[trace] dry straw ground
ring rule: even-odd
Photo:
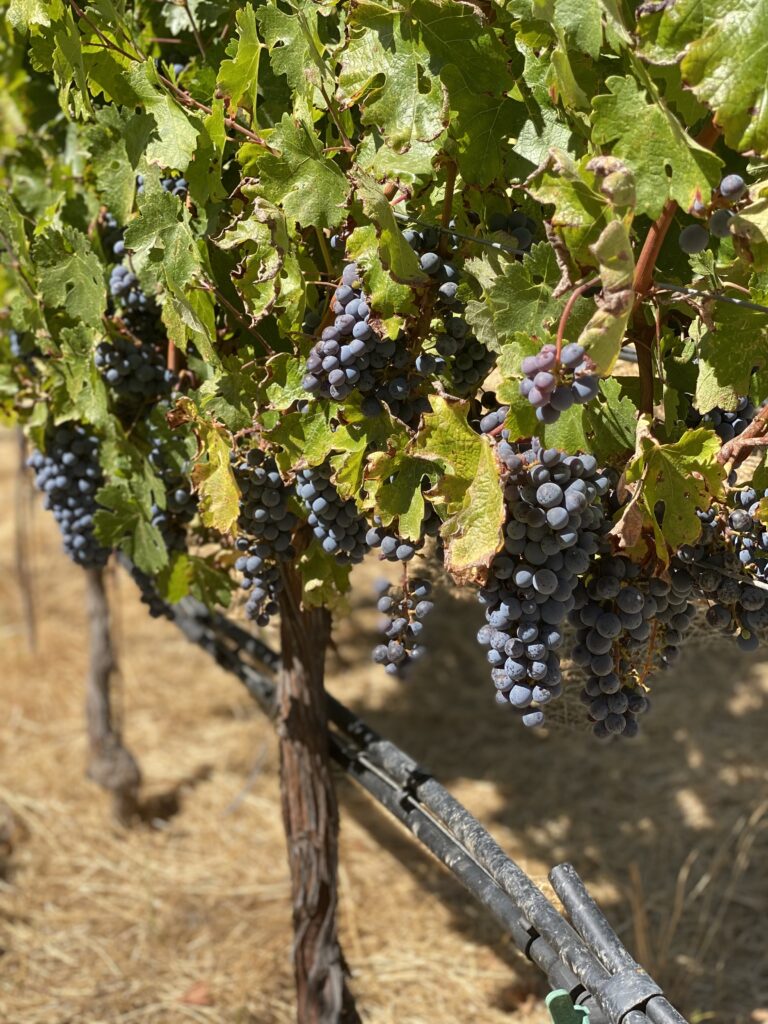
[[[86,663],[83,581],[60,553],[53,524],[40,509],[24,521],[31,532],[38,650],[28,649],[14,564],[14,444],[9,434],[0,437],[0,801],[0,1023],[5,1024],[287,1024],[292,1018],[288,887],[279,817],[275,743],[270,728],[239,687],[168,625],[148,619],[129,580],[120,572],[110,581],[122,667],[120,697],[127,741],[141,760],[146,782],[143,796],[157,815],[153,823],[126,833],[109,822],[106,799],[83,776],[82,682]],[[354,606],[337,630],[338,653],[330,660],[330,689],[438,774],[539,882],[553,863],[569,858],[583,874],[624,937],[694,1021],[759,1022],[768,1006],[768,662],[713,643],[690,648],[676,671],[661,683],[655,709],[637,743],[602,747],[575,730],[531,735],[493,709],[482,657],[472,640],[480,617],[474,603],[444,594],[427,630],[432,652],[406,685],[389,680],[367,661],[376,619],[371,595],[377,568],[363,570]],[[542,984],[521,962],[504,936],[436,864],[349,782],[339,780],[342,809],[342,932],[364,1018],[370,1024],[539,1024]]]

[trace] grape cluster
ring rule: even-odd
[[[718,238],[727,238],[730,234],[730,223],[734,212],[726,206],[717,206],[709,217],[707,226],[697,223],[690,224],[682,229],[678,237],[678,244],[683,253],[690,255],[698,254],[705,250],[709,244],[710,234]],[[730,205],[736,204],[745,196],[747,189],[744,179],[739,174],[729,174],[722,179],[717,189],[720,200]],[[702,203],[694,205],[693,212],[702,215],[706,214],[708,208]]]
[[[710,603],[705,617],[709,625],[735,637],[740,648],[746,651],[754,651],[768,630],[768,591],[751,583],[750,578],[761,584],[768,583],[768,530],[756,517],[761,497],[768,497],[768,491],[760,495],[752,487],[733,492],[733,508],[729,510],[713,504],[706,512],[698,512],[703,531],[696,545],[684,545],[677,554],[677,563],[685,566],[694,578],[697,588]]]
[[[693,428],[702,427],[713,429],[724,444],[742,433],[752,421],[756,412],[754,405],[748,397],[740,397],[734,411],[728,411],[715,407],[703,415],[691,407],[686,418],[686,425]]]
[[[572,651],[573,661],[589,673],[581,697],[598,738],[620,735],[634,738],[639,728],[637,717],[648,710],[649,703],[645,693],[647,679],[654,670],[666,668],[677,658],[680,644],[690,629],[695,615],[695,607],[689,600],[693,595],[694,580],[684,569],[672,569],[669,581],[658,577],[643,577],[641,567],[624,557],[603,552],[574,592],[575,603],[570,618],[577,628],[577,642]]]
[[[513,236],[516,248],[525,252],[529,250],[533,242],[537,227],[536,222],[519,210],[515,210],[510,214],[499,212],[492,214],[488,223],[490,232],[502,231]]]
[[[190,468],[189,461],[183,443],[172,436],[166,425],[159,417],[147,421],[147,430],[150,449],[148,455],[149,462],[165,486],[165,508],[153,504],[151,511],[151,523],[161,531],[165,545],[169,551],[184,551],[187,546],[187,526],[196,513],[196,502],[187,482]]]
[[[388,585],[377,601],[377,609],[387,616],[382,630],[388,642],[376,646],[373,651],[373,662],[383,665],[388,674],[401,675],[409,664],[423,656],[424,648],[418,641],[423,628],[423,620],[433,608],[433,602],[428,599],[432,590],[431,584],[425,579],[416,578],[408,581],[398,595],[392,585]]]
[[[280,561],[293,558],[292,534],[299,520],[287,506],[291,491],[283,482],[273,458],[258,449],[250,449],[243,458],[233,452],[232,459],[235,475],[241,492],[239,524],[243,534],[235,544],[240,554],[234,567],[243,574],[242,589],[249,591],[245,613],[260,626],[265,626],[278,609],[277,598],[281,588]]]
[[[383,527],[381,519],[377,514],[373,518],[373,524],[367,532],[365,538],[366,545],[372,549],[378,549],[382,560],[405,563],[413,559],[418,551],[424,547],[428,536],[438,537],[441,521],[430,504],[425,509],[418,539],[414,540],[407,539],[400,536],[390,528]]]
[[[563,621],[574,604],[573,592],[579,576],[588,570],[591,557],[597,550],[605,519],[599,499],[611,485],[608,477],[598,472],[596,460],[591,455],[571,456],[554,449],[542,449],[537,442],[527,451],[518,452],[504,439],[497,446],[497,452],[507,471],[504,494],[507,511],[504,548],[491,563],[489,578],[479,595],[487,623],[478,633],[478,642],[490,648],[487,655],[498,703],[518,709],[524,725],[534,727],[544,722],[543,707],[560,694],[562,688],[558,652],[563,642]]]
[[[481,433],[486,434],[490,434],[503,424],[509,412],[509,406],[502,406],[483,415],[479,422],[479,428]]]
[[[487,376],[495,362],[495,356],[472,334],[463,314],[464,305],[457,298],[459,273],[452,263],[437,252],[439,233],[434,229],[429,228],[419,231],[410,229],[403,232],[404,238],[418,254],[421,268],[437,286],[434,301],[434,312],[442,319],[442,328],[435,343],[436,355],[424,352],[417,358],[416,370],[428,374],[444,375],[449,378],[452,392],[459,396],[471,395]]]
[[[111,342],[105,340],[99,343],[94,354],[95,364],[107,384],[120,402],[134,405],[167,396],[175,382],[175,375],[167,369],[159,351],[154,345],[147,343],[137,345],[120,335]]]
[[[536,410],[537,419],[546,424],[554,423],[561,414],[576,404],[584,404],[597,396],[599,389],[599,377],[591,371],[585,357],[584,348],[576,342],[563,346],[558,361],[556,345],[546,343],[536,355],[525,357],[522,361],[521,367],[524,377],[520,384],[520,392]]]
[[[404,335],[394,339],[379,338],[370,324],[370,310],[356,263],[344,266],[341,283],[334,293],[330,308],[335,315],[334,323],[324,329],[308,356],[303,384],[305,391],[342,402],[355,389],[363,396],[362,410],[367,415],[379,415],[384,402],[394,415],[408,423],[431,408],[427,399],[415,393],[423,386],[423,375],[430,371],[425,365],[420,371],[417,360],[416,375],[408,373],[411,358]]]
[[[138,279],[131,269],[125,263],[118,263],[111,270],[109,283],[110,293],[120,306],[124,309],[133,311],[150,312],[154,305],[153,299],[145,294],[139,284]]]
[[[28,460],[28,465],[34,470],[36,487],[44,494],[44,506],[52,511],[61,531],[64,550],[75,563],[85,568],[103,567],[110,553],[98,542],[94,533],[94,515],[97,510],[96,493],[104,482],[99,460],[99,439],[82,424],[70,423],[56,428],[46,436],[45,452],[35,450]]]
[[[296,492],[308,513],[307,520],[324,551],[334,556],[340,564],[354,564],[362,561],[366,552],[366,522],[357,510],[354,501],[341,497],[331,479],[333,471],[329,465],[301,469],[297,475]]]

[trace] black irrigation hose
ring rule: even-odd
[[[440,859],[509,932],[519,949],[545,972],[552,986],[568,990],[575,1002],[589,1007],[593,1024],[686,1024],[684,1019],[669,1003],[658,986],[626,951],[570,864],[557,866],[550,876],[573,923],[568,923],[515,862],[509,858],[487,832],[454,797],[393,744],[383,739],[337,700],[329,695],[329,719],[335,728],[329,731],[332,757]],[[170,616],[192,641],[207,649],[221,666],[237,675],[268,715],[274,712],[274,688],[271,682],[241,659],[240,649],[274,670],[280,657],[238,625],[192,601],[186,599],[178,609],[168,609]],[[239,647],[235,651],[222,641],[222,635]]]

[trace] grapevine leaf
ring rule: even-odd
[[[703,414],[718,406],[727,409],[735,409],[738,398],[748,394],[753,370],[768,367],[768,328],[763,314],[732,305],[718,304],[712,320],[700,340],[699,353],[699,370],[696,386],[695,406]]]
[[[753,270],[760,271],[768,269],[768,198],[761,198],[740,210],[729,221],[729,229],[743,252],[747,255]]]
[[[189,590],[193,597],[210,607],[229,605],[234,584],[228,573],[216,567],[208,560],[198,556],[188,555],[187,575]]]
[[[74,328],[63,328],[60,333],[59,341],[62,359],[54,361],[52,368],[56,374],[61,376],[66,393],[55,397],[54,410],[62,402],[67,402],[83,420],[96,426],[104,426],[108,420],[107,393],[103,380],[95,365],[93,355],[94,350],[92,332],[82,326]]]
[[[255,12],[252,5],[249,3],[235,12],[238,38],[231,43],[227,51],[232,57],[221,62],[217,82],[217,90],[219,94],[228,98],[227,108],[230,115],[234,114],[241,105],[255,114],[257,102],[259,62],[263,44],[258,37]]]
[[[390,453],[375,453],[369,460],[366,476],[366,489],[375,501],[375,509],[385,527],[397,520],[399,536],[415,541],[420,537],[425,508],[422,486],[425,477],[433,484],[437,478],[434,463],[405,453],[393,459]]]
[[[375,226],[365,225],[354,230],[347,241],[346,252],[351,259],[355,260],[363,271],[366,289],[372,307],[380,321],[383,333],[388,337],[397,337],[405,317],[416,312],[411,288],[394,280],[382,264]]]
[[[156,277],[175,291],[181,291],[201,268],[201,260],[194,237],[191,231],[189,213],[178,199],[148,179],[143,193],[138,196],[139,217],[131,222],[125,232],[125,244],[139,260],[143,257],[156,267]]]
[[[104,271],[102,265],[85,235],[66,224],[61,230],[48,230],[34,241],[32,255],[39,272],[41,292],[47,305],[64,309],[73,320],[94,326],[99,325],[106,306],[106,292]]]
[[[589,451],[590,444],[586,433],[584,419],[584,410],[582,406],[575,405],[561,415],[556,422],[543,428],[543,441],[546,447],[554,447],[572,453]]]
[[[303,603],[310,607],[324,606],[332,610],[341,608],[340,595],[349,590],[349,577],[352,567],[341,565],[334,559],[327,556],[318,542],[313,541],[299,559],[299,566],[303,587],[302,591]]]
[[[136,99],[154,119],[156,124],[156,136],[147,147],[146,156],[149,163],[156,163],[163,167],[171,167],[181,171],[186,170],[196,151],[199,128],[199,121],[195,116],[186,112],[160,85],[153,61],[145,61],[135,65],[123,74],[136,95]]]
[[[331,157],[324,152],[322,142],[309,122],[286,114],[269,136],[271,151],[250,143],[241,148],[240,155],[245,171],[259,178],[258,191],[262,196],[283,209],[287,219],[297,221],[303,226],[313,226],[321,229],[337,226],[342,219],[348,188],[346,178]]]
[[[190,421],[197,437],[199,449],[192,471],[192,479],[198,491],[200,516],[204,525],[223,533],[228,533],[234,529],[238,518],[240,494],[230,459],[232,444],[230,435],[223,427],[198,414],[191,400],[186,398],[179,401],[174,415],[177,422]]]
[[[344,106],[360,105],[363,124],[379,126],[388,142],[396,151],[405,151],[415,142],[429,142],[437,138],[445,127],[446,114],[443,87],[430,68],[430,54],[424,43],[420,27],[410,19],[405,11],[389,10],[373,0],[363,0],[351,10],[349,22],[350,38],[341,60],[338,95]]]
[[[275,0],[271,0],[266,6],[260,6],[257,16],[264,40],[270,52],[272,70],[277,75],[285,75],[292,90],[299,96],[308,96],[314,84],[320,80],[320,70],[312,65],[322,66],[319,55],[324,51],[318,32],[318,12],[315,4],[301,0],[300,9],[287,13],[279,9]]]
[[[33,26],[49,27],[51,23],[49,12],[49,4],[42,0],[10,0],[7,12],[8,21],[17,31],[26,32]]]
[[[468,403],[449,401],[438,396],[431,399],[433,412],[424,416],[423,426],[416,438],[415,454],[427,460],[437,460],[443,463],[450,474],[466,484],[473,480],[477,472],[480,458],[482,438],[467,423]]]
[[[149,521],[143,498],[134,488],[136,481],[132,479],[118,481],[102,487],[96,495],[99,507],[94,516],[95,536],[105,547],[121,549],[141,571],[153,576],[167,565],[168,555],[160,530]]]
[[[591,248],[612,216],[611,206],[607,197],[595,188],[595,175],[562,150],[551,149],[548,158],[529,179],[528,186],[533,197],[543,204],[554,204],[555,211],[551,218],[551,223],[563,237],[573,258],[580,264],[593,265],[594,261]]]
[[[170,556],[169,564],[159,573],[156,579],[156,585],[161,598],[171,604],[176,604],[190,593],[190,556],[185,552],[173,552]]]
[[[632,287],[634,272],[634,261],[631,244],[626,227],[620,221],[612,221],[602,232],[599,239],[591,248],[599,266],[602,285],[602,292],[597,301],[599,307],[577,340],[584,347],[600,373],[605,374],[611,371],[619,355],[634,300],[634,292]]]
[[[460,582],[481,579],[501,544],[505,511],[502,486],[499,477],[499,470],[492,447],[487,438],[481,438],[475,474],[466,492],[461,510],[443,525],[443,535],[446,540],[446,568]]]
[[[417,285],[426,283],[428,276],[420,268],[417,257],[413,249],[404,238],[400,227],[395,219],[393,210],[382,189],[375,180],[358,168],[351,176],[355,186],[356,197],[360,199],[365,215],[375,224],[379,242],[379,248],[382,265],[389,270],[395,280],[404,284]]]
[[[75,117],[82,118],[92,113],[92,107],[87,85],[79,32],[75,24],[71,9],[67,7],[61,20],[57,22],[53,37],[55,44],[53,52],[53,67],[54,77],[60,89],[60,103],[63,110],[67,113],[70,96],[74,95],[73,110]]]
[[[715,122],[724,129],[726,143],[738,152],[768,153],[768,52],[768,0],[697,0],[704,12],[704,31],[688,45],[681,64],[682,75],[698,99],[708,104],[715,112]],[[681,6],[691,9],[691,0]]]
[[[271,439],[282,449],[278,455],[278,461],[282,468],[321,465],[335,446],[335,434],[332,423],[329,405],[324,402],[312,402],[304,413],[289,413],[282,417],[278,425],[271,433]]]
[[[609,93],[595,97],[592,103],[593,142],[599,146],[613,143],[613,154],[621,158],[635,173],[637,185],[637,211],[656,219],[668,199],[674,199],[684,210],[688,210],[699,195],[709,195],[710,189],[718,180],[722,161],[710,151],[699,145],[687,135],[674,115],[663,104],[650,102],[634,78],[612,76],[605,80]]]
[[[468,269],[472,274],[475,262],[480,262],[480,268],[474,268],[474,274],[487,273],[487,282],[482,299],[467,302],[465,315],[480,341],[494,352],[502,352],[508,338],[518,332],[540,334],[557,321],[565,300],[552,298],[552,293],[561,276],[551,246],[540,243],[520,262],[509,262],[499,268],[496,256],[484,256],[481,261],[470,261]]]
[[[88,126],[87,135],[92,157],[97,187],[106,206],[119,223],[126,223],[132,210],[136,185],[136,173],[135,166],[129,157],[126,139],[141,130],[141,123],[150,121],[145,115],[138,115],[122,112],[113,106],[104,106],[96,111],[94,124]]]
[[[716,458],[720,448],[720,440],[711,430],[700,429],[686,431],[678,442],[659,446],[649,435],[641,438],[639,452],[627,467],[624,478],[646,520],[652,527],[657,555],[664,563],[681,545],[694,543],[701,533],[701,524],[696,512],[696,508],[708,508],[712,498],[721,496],[725,471]]]
[[[268,366],[270,380],[266,388],[266,393],[273,408],[283,411],[287,409],[295,402],[303,399],[306,395],[302,385],[302,381],[305,374],[305,358],[291,356],[286,353],[280,353],[269,361]]]

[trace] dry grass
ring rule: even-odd
[[[275,740],[239,686],[169,626],[149,619],[122,573],[111,584],[124,672],[120,692],[127,741],[143,764],[145,798],[161,812],[179,802],[178,813],[127,833],[109,823],[107,799],[83,778],[82,685],[85,669],[83,586],[78,573],[60,554],[53,524],[39,511],[31,524],[40,652],[28,653],[13,566],[13,443],[0,437],[0,581],[0,635],[3,641],[0,708],[0,949],[0,1020],[5,1024],[172,1024],[193,1021],[227,1024],[280,1024],[293,1020],[288,887],[279,814]],[[573,730],[531,736],[493,711],[481,658],[473,642],[479,612],[472,602],[443,595],[428,627],[432,652],[406,685],[386,678],[367,661],[374,624],[370,585],[378,570],[365,568],[356,605],[336,630],[339,652],[331,663],[331,689],[445,780],[539,882],[558,859],[575,863],[631,947],[640,954],[693,1020],[746,1024],[768,1005],[768,935],[766,698],[768,667],[757,657],[709,646],[691,651],[666,682],[638,743],[597,748]],[[428,857],[360,791],[342,781],[342,932],[361,1008],[369,1024],[539,1024],[543,989],[496,927]]]

